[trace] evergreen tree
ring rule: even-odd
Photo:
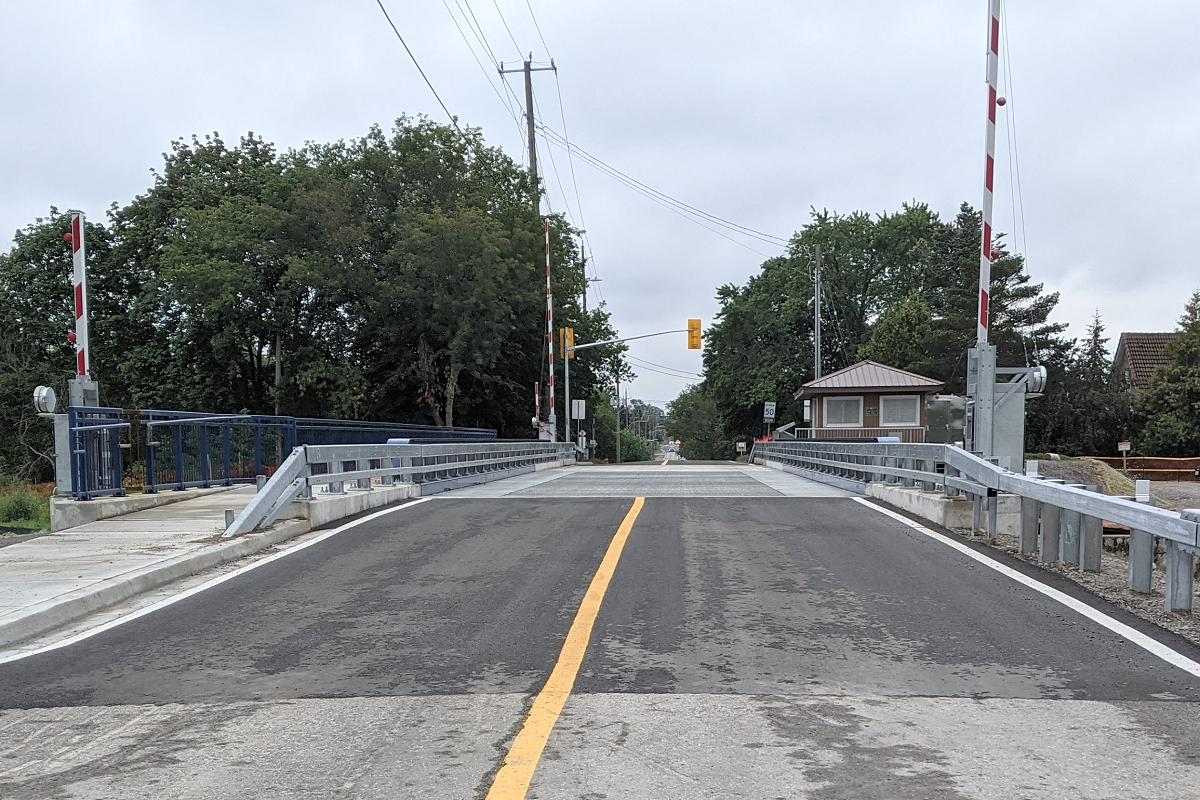
[[[1151,385],[1138,398],[1135,408],[1141,424],[1136,443],[1139,452],[1163,456],[1193,456],[1200,453],[1200,290],[1191,296],[1179,321],[1179,336],[1169,350],[1170,362],[1157,372]]]

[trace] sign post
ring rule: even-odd
[[[1131,449],[1131,441],[1119,441],[1117,450],[1122,453],[1123,471],[1128,471],[1127,458],[1128,453]]]
[[[763,409],[764,435],[766,435],[769,431],[769,425],[775,421],[776,411],[776,401],[765,401]]]

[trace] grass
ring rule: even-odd
[[[48,529],[50,525],[50,497],[38,494],[26,488],[21,487],[0,493],[0,527],[36,530]]]

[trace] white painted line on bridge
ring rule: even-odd
[[[137,619],[204,591],[277,560],[288,556],[326,540],[345,531],[393,512],[409,508],[431,500],[431,496],[421,498],[396,506],[377,511],[315,536],[301,543],[195,586],[191,588],[98,626],[45,646],[33,650],[0,655],[0,665],[63,648],[93,637],[106,631]]]
[[[896,520],[919,532],[956,550],[983,565],[1018,582],[1071,609],[1113,632],[1155,656],[1195,676],[1200,678],[1200,663],[1187,657],[1170,647],[1091,606],[1059,590],[1049,586],[982,553],[950,537],[932,530],[896,512],[882,507],[863,498],[855,497],[855,501]]]

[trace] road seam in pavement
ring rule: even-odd
[[[429,501],[433,497],[425,497],[404,504],[391,507],[358,518],[303,542],[217,577],[174,595],[98,626],[37,649],[5,655],[0,654],[1,665],[69,646],[173,604],[272,562],[316,544],[363,523],[393,512]],[[177,578],[232,560],[228,558],[220,558],[201,567],[193,565],[187,570],[169,579],[145,586],[125,596],[114,599],[108,605],[142,592],[147,591]],[[278,542],[278,539],[266,543],[239,555],[247,555]],[[92,608],[61,621],[63,625],[69,622]],[[244,548],[253,540],[248,537],[239,541]],[[297,531],[296,536],[305,531]],[[212,556],[206,552],[201,555]]]
[[[567,635],[558,659],[545,685],[535,699],[486,796],[486,800],[523,800],[526,796],[536,768],[552,731],[571,693],[589,643],[593,627],[633,526],[646,500],[639,496],[634,501],[614,536],[585,594]]]
[[[855,497],[854,501],[901,522],[920,533],[952,548],[985,566],[1016,581],[1073,610],[1159,658],[1195,676],[1200,678],[1200,663],[1086,603],[1000,562],[950,537],[930,529],[896,512],[862,498]]]

